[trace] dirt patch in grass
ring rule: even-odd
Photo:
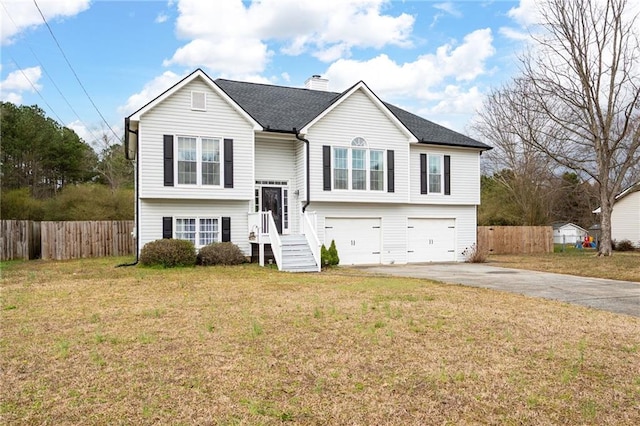
[[[640,423],[640,319],[560,303],[479,289],[436,284],[425,280],[377,277],[335,270],[320,274],[288,274],[253,266],[162,270],[134,267],[113,269],[120,259],[13,263],[2,269],[0,363],[3,373],[0,413],[4,424],[282,424],[568,424],[603,424],[634,425]]]
[[[597,257],[594,250],[570,250],[565,252],[556,253],[521,255],[491,255],[488,261],[501,266],[522,269],[560,273],[581,276],[640,282],[640,252],[614,252],[613,256],[607,257]]]

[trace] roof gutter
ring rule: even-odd
[[[303,214],[311,201],[310,196],[310,147],[309,140],[299,135],[300,134],[295,127],[293,130],[295,134],[295,138],[305,143],[306,153],[306,201],[302,208]]]

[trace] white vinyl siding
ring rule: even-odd
[[[614,205],[611,218],[612,239],[618,241],[626,239],[631,241],[636,247],[640,247],[640,192],[634,192],[619,199]]]
[[[250,246],[247,233],[248,223],[247,213],[251,206],[250,201],[243,201],[225,200],[221,201],[201,200],[157,200],[140,200],[140,215],[139,246],[140,250],[146,243],[162,238],[162,217],[172,217],[174,238],[178,238],[177,232],[183,232],[176,225],[176,219],[193,219],[195,224],[195,231],[198,235],[195,246],[201,246],[209,238],[214,238],[217,232],[217,241],[221,240],[222,234],[220,217],[231,217],[231,242],[239,246],[245,255],[250,255]],[[217,231],[212,221],[207,220],[217,220]]]
[[[251,124],[230,104],[223,99],[210,87],[200,79],[196,79],[141,116],[139,127],[139,150],[138,164],[140,175],[139,194],[141,198],[188,199],[243,199],[250,200],[253,196],[254,180],[253,158],[254,142],[254,132]],[[174,135],[175,169],[174,173],[178,174],[177,151],[178,136],[205,137],[219,137],[221,150],[224,138],[233,139],[234,183],[233,188],[222,188],[222,174],[218,185],[181,185],[175,179],[175,186],[164,186],[163,171],[163,135]],[[191,109],[191,91],[206,92],[206,111],[195,111]],[[202,157],[196,157],[197,162]],[[202,174],[197,178],[202,179]]]
[[[408,202],[409,164],[409,143],[408,136],[390,120],[388,116],[376,106],[370,98],[361,91],[356,91],[311,127],[306,137],[311,143],[311,195],[312,205],[317,201],[337,201],[353,203],[364,202],[399,203]],[[334,148],[359,149],[351,144],[354,138],[363,138],[366,142],[367,158],[364,166],[370,169],[366,177],[368,190],[354,190],[352,183],[347,176],[346,190],[336,190],[335,181],[336,162],[334,160]],[[377,174],[378,180],[382,174],[383,189],[371,190],[371,155],[373,151],[383,152],[383,170]],[[331,146],[332,191],[323,190],[322,168],[323,146]],[[386,152],[390,150],[394,151],[394,172],[395,192],[386,192],[387,167]],[[351,156],[347,155],[347,168],[352,166]],[[341,180],[340,188],[345,188],[344,179]]]
[[[477,150],[448,147],[431,146],[420,144],[412,144],[410,152],[410,175],[411,179],[409,201],[413,203],[424,204],[480,205],[480,156]],[[450,155],[450,195],[444,195],[444,169],[442,165],[441,184],[441,191],[438,193],[420,194],[420,156],[421,152],[433,156],[439,156],[443,159],[444,155]],[[399,185],[396,179],[396,187]]]
[[[256,173],[255,171],[256,181],[260,182],[260,186],[278,186],[283,187],[283,226],[293,233],[298,232],[299,200],[303,200],[305,195],[304,184],[304,143],[297,140],[278,140],[257,138],[255,143]],[[298,164],[302,160],[302,167]],[[299,194],[294,194],[297,189]]]

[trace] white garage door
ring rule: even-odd
[[[455,261],[455,219],[436,219],[408,218],[408,224],[407,235],[408,247],[407,262],[436,262]]]
[[[367,264],[381,264],[381,218],[326,218],[325,223],[325,244],[328,249],[332,240],[335,240],[336,245],[340,259],[340,264],[344,265]]]

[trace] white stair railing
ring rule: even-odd
[[[317,227],[317,217],[315,212],[309,212],[305,211],[302,216],[302,231],[312,252],[314,259],[316,263],[318,273],[321,269],[321,245],[316,231]]]
[[[280,237],[278,233],[277,227],[270,210],[267,212],[263,212],[263,225],[266,219],[266,233],[268,233],[272,251],[278,268],[280,270],[282,270],[282,242]],[[263,230],[264,233],[264,227]]]

